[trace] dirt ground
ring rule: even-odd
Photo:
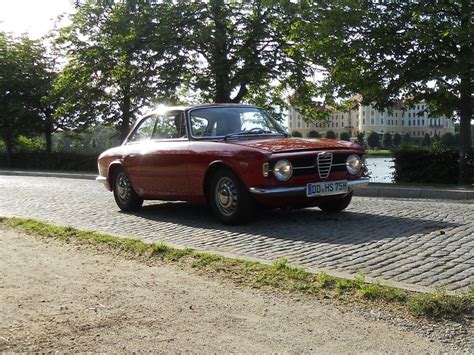
[[[385,320],[375,320],[343,307],[334,307],[333,301],[326,302],[294,297],[241,287],[172,266],[149,265],[143,262],[72,244],[49,240],[42,240],[0,227],[0,351],[71,352],[180,352],[205,353],[216,352],[253,353],[274,352],[306,353],[310,352],[339,353],[379,352],[414,353],[452,352],[455,348],[405,327],[391,324]]]

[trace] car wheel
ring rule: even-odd
[[[143,201],[136,193],[133,188],[125,171],[121,170],[117,172],[114,180],[113,191],[115,200],[117,204],[120,209],[127,212],[134,211],[138,210],[142,205]]]
[[[347,208],[349,205],[351,201],[352,197],[352,192],[346,196],[340,199],[328,201],[321,203],[318,207],[325,212],[340,212]]]
[[[250,195],[245,186],[233,172],[227,169],[221,169],[215,174],[211,180],[210,193],[210,202],[214,213],[220,220],[226,224],[237,224],[247,222],[254,216],[256,204],[252,197]]]

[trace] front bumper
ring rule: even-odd
[[[108,177],[101,176],[97,176],[95,180],[100,183],[109,191],[111,191],[111,187],[109,182],[107,178]]]
[[[254,187],[249,188],[250,193],[260,196],[265,197],[306,197],[306,186],[297,186],[295,187],[285,187],[271,188],[267,189]],[[357,179],[348,181],[348,188],[349,192],[360,188],[364,188],[368,186],[369,182],[369,178],[361,178]]]

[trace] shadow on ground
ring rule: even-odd
[[[134,216],[150,221],[170,223],[182,226],[212,230],[215,235],[223,234],[227,235],[250,235],[261,236],[285,240],[337,244],[359,244],[381,240],[387,240],[419,234],[424,235],[434,232],[457,227],[458,224],[425,219],[403,217],[347,211],[335,214],[325,213],[316,208],[305,209],[288,212],[277,210],[261,211],[252,222],[244,225],[228,226],[219,222],[208,208],[195,206],[181,202],[171,202],[146,205]],[[353,238],[353,232],[357,232],[357,237]]]

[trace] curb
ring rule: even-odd
[[[29,171],[25,170],[0,170],[0,175],[19,176],[43,177],[67,178],[74,179],[80,179],[95,180],[97,174],[90,173],[84,172],[59,172],[55,171],[51,172]]]
[[[354,193],[355,196],[370,197],[406,198],[423,199],[460,200],[458,201],[474,200],[474,189],[462,189],[446,188],[424,187],[397,186],[393,184],[377,184],[371,183],[367,188],[355,190]]]
[[[363,197],[396,198],[451,200],[465,201],[470,200],[474,200],[474,189],[431,187],[400,186],[395,184],[371,183],[368,188],[354,190],[354,195]],[[23,176],[64,178],[77,179],[95,180],[97,174],[89,172],[46,172],[22,170],[0,170],[0,175]]]

